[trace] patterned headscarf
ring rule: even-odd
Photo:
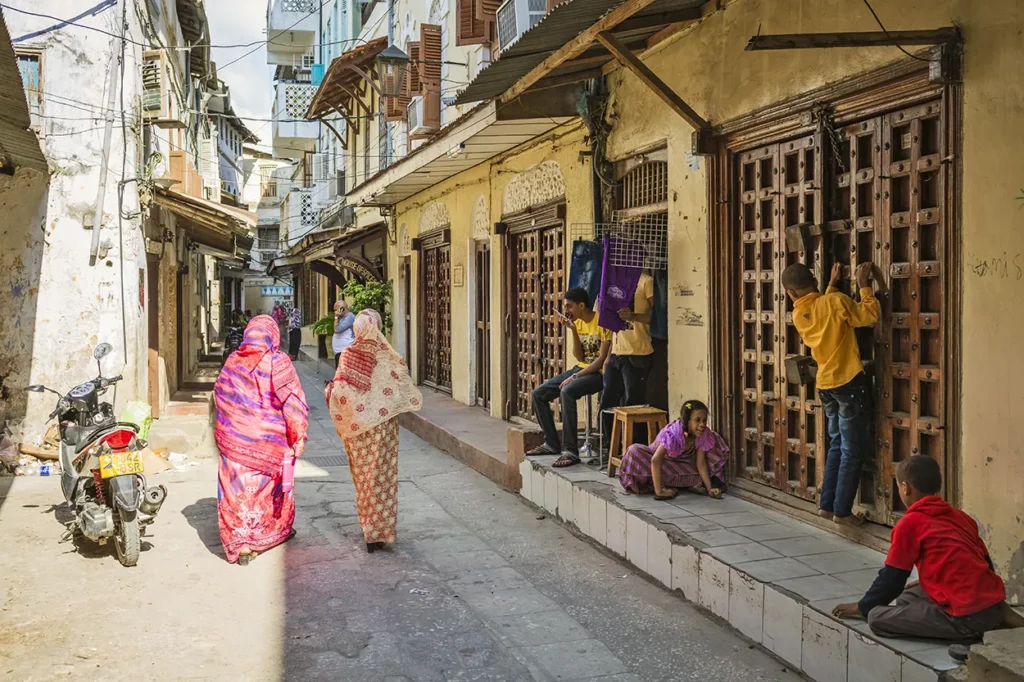
[[[302,327],[301,320],[301,316],[299,308],[295,307],[292,311],[290,315],[288,325],[289,329],[298,329]]]
[[[279,471],[285,459],[305,442],[309,410],[301,384],[289,357],[280,351],[280,333],[274,319],[266,314],[252,319],[246,328],[241,346],[227,360],[214,387],[217,410],[215,435],[219,448],[229,459],[269,474]]]
[[[324,390],[337,433],[341,438],[346,439],[359,435],[404,412],[419,410],[422,404],[422,395],[415,385],[404,360],[391,346],[381,331],[381,317],[375,310],[367,309],[357,315],[353,328],[356,341],[342,351],[335,378]]]

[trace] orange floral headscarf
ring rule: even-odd
[[[355,342],[342,351],[334,380],[325,388],[325,395],[337,433],[343,440],[359,435],[404,412],[419,410],[422,404],[422,395],[414,383],[405,361],[391,346],[381,331],[381,317],[375,310],[367,309],[357,315],[353,328]]]

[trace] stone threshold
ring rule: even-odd
[[[865,621],[840,621],[829,614],[836,603],[858,601],[884,563],[884,554],[783,514],[729,494],[722,501],[687,492],[668,502],[625,493],[616,480],[588,465],[553,470],[554,456],[531,458],[521,463],[521,496],[625,560],[657,582],[726,622],[751,641],[765,648],[791,667],[820,682],[933,682],[951,679],[959,665],[948,656],[947,645],[928,640],[879,638],[871,633]]]

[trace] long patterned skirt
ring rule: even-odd
[[[257,553],[265,551],[287,540],[292,531],[295,515],[295,507],[293,493],[283,491],[283,473],[271,475],[234,462],[221,454],[218,476],[218,505],[219,531],[226,557],[231,564],[237,562],[239,554],[246,550]]]
[[[392,543],[396,542],[398,477],[398,419],[390,419],[374,428],[344,442],[351,474],[356,490],[356,504],[359,521],[367,543],[378,542]]]
[[[656,448],[640,444],[634,444],[629,447],[623,457],[619,471],[620,482],[624,489],[634,494],[653,493],[652,460]],[[662,486],[683,489],[703,485],[697,467],[697,451],[691,448],[675,456],[666,455],[662,467]],[[727,454],[714,449],[705,454],[712,485],[724,489],[724,469],[727,462]]]

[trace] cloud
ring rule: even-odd
[[[231,88],[232,104],[241,118],[270,119],[272,107],[272,68],[267,63],[267,54],[265,44],[252,51],[256,47],[238,48],[212,48],[212,59],[218,64],[218,76]],[[266,4],[245,0],[216,0],[205,4],[213,45],[234,45],[266,40]],[[269,141],[271,134],[271,124],[266,121],[247,120],[246,125],[262,140]],[[228,63],[240,58],[234,65]]]

